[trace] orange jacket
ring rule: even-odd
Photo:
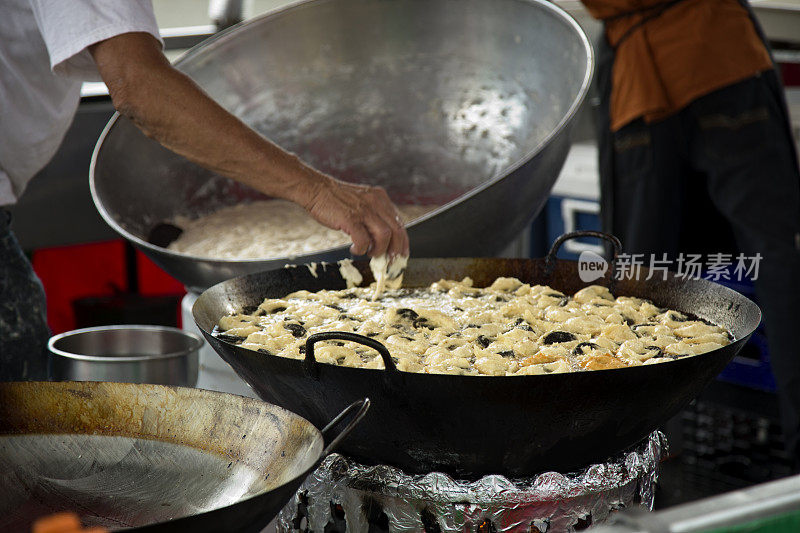
[[[658,121],[678,111],[697,98],[772,68],[770,57],[744,7],[736,0],[684,0],[677,2],[658,0],[582,0],[591,15],[605,21],[606,36],[610,45],[616,49],[612,75],[612,88],[610,106],[611,130],[615,131],[635,119],[642,117],[647,121]],[[649,15],[656,14],[660,8],[664,11],[642,23]]]

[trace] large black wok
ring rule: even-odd
[[[439,470],[463,476],[493,473],[524,476],[545,469],[569,470],[605,458],[637,442],[674,415],[701,391],[742,347],[760,321],[760,311],[753,302],[726,287],[704,280],[685,280],[671,275],[664,281],[659,274],[646,281],[647,270],[636,280],[618,280],[614,294],[647,298],[659,305],[690,313],[726,328],[737,339],[729,345],[714,351],[661,364],[600,371],[534,376],[481,377],[407,373],[395,370],[386,356],[387,370],[367,370],[314,363],[313,346],[307,347],[307,360],[300,361],[250,351],[216,338],[211,333],[220,316],[255,306],[266,297],[281,297],[295,290],[340,289],[346,287],[336,264],[319,267],[314,276],[306,267],[293,267],[235,278],[208,289],[196,301],[192,314],[209,343],[264,400],[281,405],[319,425],[357,398],[368,396],[375,402],[369,417],[341,444],[341,451],[363,461],[386,463],[417,473]],[[551,259],[505,259],[475,258],[410,260],[404,279],[404,286],[424,286],[443,278],[460,279],[469,275],[478,287],[489,285],[499,276],[514,276],[525,282],[547,284],[568,294],[588,285],[580,280],[576,262],[559,260]],[[368,282],[372,279],[366,262],[355,263]]]
[[[101,525],[113,530],[217,532],[261,531],[292,496],[306,476],[363,415],[370,402],[366,400],[342,433],[325,446],[323,434],[343,419],[338,417],[321,432],[306,420],[279,407],[248,398],[197,389],[164,386],[98,382],[26,383],[0,383],[0,531],[30,531],[31,522],[41,516],[67,510],[78,514],[85,525]],[[359,404],[355,403],[345,411],[354,411]]]

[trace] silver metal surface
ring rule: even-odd
[[[198,378],[195,386],[199,388],[229,393],[247,397],[258,398],[254,391],[235,372],[207,342],[199,349],[199,357]],[[184,297],[181,302],[181,308],[182,326],[185,331],[189,331],[199,335],[203,334],[195,323],[191,310],[194,303],[199,295],[189,292]]]
[[[45,383],[0,383],[0,531],[29,531],[29,524],[35,517],[66,510],[77,511],[85,525],[103,525],[114,529],[147,525],[213,511],[272,491],[300,477],[320,459],[324,442],[321,433],[304,419],[274,405],[247,398],[196,389],[150,385],[85,382]],[[201,531],[205,527],[188,528],[173,522],[175,531]],[[222,531],[238,530],[236,521],[232,519]],[[266,504],[252,499],[253,505]]]
[[[567,154],[570,125],[589,87],[593,65],[592,48],[578,24],[559,8],[544,0],[319,0],[297,4],[239,25],[199,45],[175,63],[219,103],[266,136],[323,171],[345,180],[384,186],[396,203],[436,204],[441,207],[409,226],[413,256],[489,256],[507,246],[542,208]],[[206,171],[150,141],[129,121],[116,115],[108,124],[93,154],[90,183],[95,204],[106,221],[196,293],[222,280],[242,274],[282,267],[288,262],[335,261],[348,256],[346,245],[304,256],[228,261],[181,255],[146,242],[153,227],[178,215],[194,217],[259,196],[249,189]]]
[[[622,512],[613,523],[597,529],[597,533],[691,533],[707,531],[768,531],[770,527],[778,530],[781,516],[787,519],[780,531],[789,531],[789,524],[797,525],[800,521],[800,475],[790,477],[713,497],[677,506],[650,514]]]
[[[205,342],[197,334],[170,327],[142,325],[114,325],[74,330],[51,337],[48,343],[49,350],[52,355],[53,371],[55,380],[102,381],[145,383],[182,386],[195,386],[198,376],[198,352]]]
[[[209,7],[209,12],[214,11],[211,15],[219,31],[225,29],[243,20],[243,0],[211,0]]]

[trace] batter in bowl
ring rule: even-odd
[[[173,224],[183,230],[179,238],[170,244],[168,249],[198,257],[221,259],[259,259],[275,257],[292,257],[344,245],[350,242],[350,237],[344,232],[325,227],[317,222],[301,207],[294,203],[284,200],[268,200],[231,206],[195,220],[179,217],[174,220]],[[436,206],[399,205],[398,210],[402,220],[406,224],[433,210]]]

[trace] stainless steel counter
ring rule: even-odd
[[[594,533],[689,533],[735,531],[746,531],[754,533],[771,532],[778,533],[796,531],[800,521],[800,476],[790,477],[686,504],[673,507],[653,513],[622,513],[614,524],[591,529]]]

